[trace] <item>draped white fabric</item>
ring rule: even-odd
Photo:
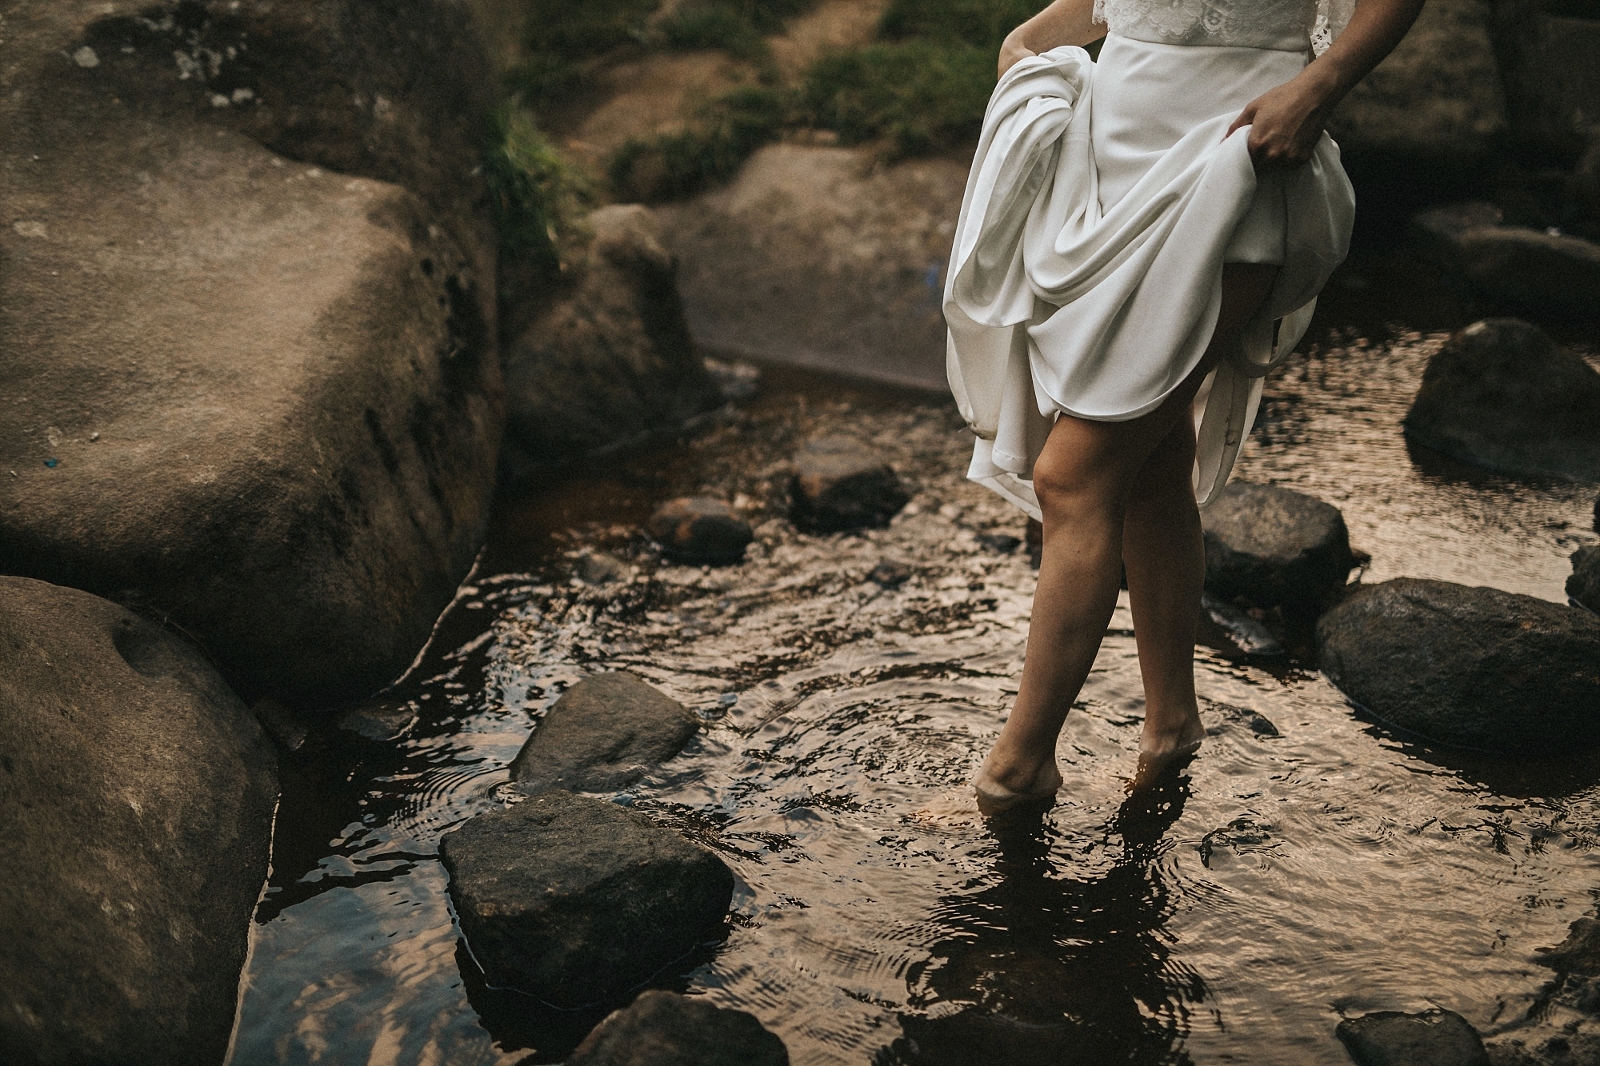
[[[1245,216],[1256,214],[1258,184],[1243,130],[1223,136],[1245,102],[1292,77],[1307,62],[1305,54],[1252,48],[1192,47],[1132,41],[1112,35],[1104,47],[1099,68],[1082,49],[1067,46],[1019,62],[1002,78],[989,104],[954,239],[944,298],[948,383],[977,440],[969,475],[1038,518],[1031,468],[1058,413],[1114,422],[1152,411],[1198,365],[1214,328],[1221,300],[1221,273]],[[1287,355],[1308,325],[1317,294],[1347,250],[1355,200],[1332,140],[1324,135],[1309,163],[1273,179],[1269,195],[1281,197],[1281,265],[1267,302],[1247,327],[1240,348],[1211,374],[1195,404],[1200,448],[1194,482],[1201,503],[1224,484],[1255,413],[1263,375]]]

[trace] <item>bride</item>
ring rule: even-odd
[[[1057,0],[1008,35],[957,229],[945,294],[950,387],[977,440],[969,474],[1043,522],[1044,542],[1023,674],[1013,710],[973,783],[986,815],[1026,802],[1048,803],[1062,784],[1054,753],[1063,722],[1093,663],[1125,571],[1147,703],[1135,787],[1197,749],[1205,732],[1198,714],[1192,659],[1205,566],[1198,506],[1224,483],[1259,402],[1262,375],[1291,350],[1308,324],[1317,293],[1347,251],[1355,197],[1323,124],[1337,102],[1398,43],[1418,14],[1423,0],[1308,0]],[[1105,37],[1097,62],[1082,48]]]

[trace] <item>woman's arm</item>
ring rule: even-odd
[[[1064,45],[1086,45],[1104,36],[1107,28],[1092,21],[1093,0],[1054,0],[1047,7],[1009,33],[1000,49],[999,74],[1003,76],[1010,67],[1022,59]]]
[[[1227,133],[1250,125],[1249,152],[1258,164],[1299,166],[1308,160],[1322,132],[1325,121],[1339,101],[1400,42],[1422,9],[1423,0],[1358,0],[1350,21],[1334,43],[1292,80],[1265,93],[1245,107]]]

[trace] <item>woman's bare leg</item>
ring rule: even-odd
[[[1142,603],[1154,636],[1165,631],[1170,645],[1152,649],[1160,675],[1162,726],[1185,705],[1182,687],[1168,693],[1179,658],[1192,675],[1192,651],[1199,596],[1196,559],[1179,560],[1170,575],[1150,555],[1177,541],[1192,546],[1199,522],[1170,512],[1176,445],[1166,440],[1180,424],[1188,427],[1190,455],[1193,447],[1189,408],[1203,378],[1264,298],[1275,268],[1228,267],[1223,274],[1223,307],[1211,347],[1199,368],[1153,413],[1123,422],[1097,422],[1062,416],[1057,421],[1034,468],[1034,486],[1044,517],[1044,543],[1022,680],[1012,711],[975,781],[980,807],[990,814],[1024,798],[1052,796],[1062,781],[1053,756],[1059,731],[1093,663],[1116,600],[1125,547],[1125,517],[1148,462],[1155,458],[1149,488],[1159,488],[1163,505],[1150,508],[1140,500],[1137,554],[1144,584],[1173,579],[1178,588]],[[1179,614],[1179,599],[1192,600],[1186,631],[1166,623]],[[1182,486],[1194,511],[1189,468],[1184,468]],[[1192,676],[1188,683],[1187,707],[1193,712]],[[1203,578],[1203,554],[1197,564]]]

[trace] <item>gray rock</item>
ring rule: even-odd
[[[1416,398],[1404,420],[1404,431],[1416,441],[1468,463],[1513,474],[1531,474],[1600,481],[1600,375],[1576,355],[1556,347],[1539,328],[1515,319],[1492,319],[1476,322],[1456,333],[1430,361]]]
[[[1339,509],[1323,501],[1279,486],[1234,482],[1226,486],[1202,512],[1205,540],[1207,592],[1221,601],[1240,599],[1259,607],[1315,605],[1328,601],[1344,586],[1357,560],[1350,547],[1347,528]]]
[[[1461,272],[1481,293],[1537,311],[1593,314],[1600,305],[1600,245],[1575,236],[1541,231],[1526,227],[1501,225],[1472,228],[1460,237]]]
[[[474,559],[485,529],[502,413],[494,334],[494,234],[469,164],[491,81],[460,6],[413,0],[383,11],[351,0],[304,5],[180,5],[172,18],[98,17],[106,5],[29,1],[7,10],[8,89],[0,98],[0,140],[13,164],[0,173],[8,217],[0,232],[0,374],[13,401],[0,406],[0,471],[0,551],[10,570],[150,607],[199,639],[245,697],[272,696],[292,706],[333,703],[373,691],[405,670]],[[93,68],[62,61],[84,45],[100,57]]]
[[[1336,1031],[1358,1066],[1489,1066],[1490,1061],[1481,1039],[1475,1029],[1460,1015],[1446,1010],[1434,1009],[1418,1014],[1384,1011],[1341,1021]]]
[[[553,790],[507,809],[477,816],[441,839],[440,855],[450,875],[449,888],[466,942],[491,983],[520,989],[561,1008],[587,1005],[624,994],[710,939],[721,937],[733,887],[733,873],[709,852],[615,804]]]
[[[718,1008],[700,1000],[654,989],[641,994],[629,1007],[612,1013],[595,1028],[567,1061],[567,1066],[787,1066],[789,1057],[782,1039],[765,1029],[753,1015],[742,1011]]]
[[[576,576],[589,584],[602,585],[625,580],[630,576],[631,568],[622,560],[604,552],[586,552],[578,558],[575,568]]]
[[[809,442],[794,456],[790,489],[792,521],[803,530],[824,533],[884,526],[911,498],[895,473],[882,457],[861,444],[842,437],[822,437]]]
[[[1561,944],[1537,957],[1538,963],[1550,967],[1563,975],[1575,975],[1587,977],[1600,977],[1600,922],[1593,918],[1581,918],[1570,924],[1567,937]]]
[[[868,574],[868,579],[885,588],[894,588],[906,582],[913,574],[912,569],[906,564],[897,560],[883,559],[878,562]]]
[[[946,391],[944,360],[946,330],[941,311],[943,272],[967,177],[967,160],[918,157],[884,165],[871,148],[848,148],[779,143],[755,151],[729,184],[681,203],[659,206],[671,247],[682,263],[680,281],[688,322],[698,341],[709,349],[802,366],[820,367]]]
[[[1565,591],[1570,598],[1590,610],[1600,613],[1600,544],[1580,548],[1571,555],[1574,572],[1566,580]]]
[[[568,689],[545,715],[510,766],[511,777],[524,792],[538,792],[554,788],[595,792],[615,791],[634,783],[656,766],[679,753],[697,731],[697,722],[685,707],[628,672],[616,672],[588,678]]]
[[[1500,209],[1483,201],[1472,201],[1432,208],[1413,217],[1409,232],[1421,252],[1432,261],[1459,276],[1485,295],[1544,312],[1588,312],[1600,303],[1600,246],[1582,238],[1519,226],[1502,225]]]
[[[266,874],[277,788],[273,748],[248,710],[197,650],[153,624],[90,594],[24,578],[0,577],[0,845],[7,885],[0,897],[0,1062],[20,1063],[216,1064],[227,1051],[251,917]]]
[[[1449,179],[1451,171],[1485,160],[1506,128],[1505,101],[1489,32],[1490,5],[1482,0],[1435,0],[1427,5],[1400,45],[1342,101],[1329,120],[1328,130],[1340,144],[1341,152],[1359,166],[1364,161],[1388,163],[1411,179],[1420,173]]]
[[[642,205],[612,205],[594,212],[588,221],[594,237],[573,289],[531,322],[504,353],[508,408],[508,437],[532,463],[554,463],[596,454],[641,440],[722,404],[721,393],[694,350],[677,289],[675,261],[663,245],[660,220]]]
[[[1360,588],[1320,619],[1316,630],[1322,670],[1348,697],[1379,719],[1441,743],[1500,752],[1582,747],[1600,739],[1600,618],[1582,610],[1489,588],[1472,588],[1441,581],[1403,578]]]
[[[647,521],[646,530],[659,544],[670,560],[695,564],[724,564],[740,562],[754,535],[750,525],[725,502],[709,497],[684,497],[668,501],[656,509]]]

